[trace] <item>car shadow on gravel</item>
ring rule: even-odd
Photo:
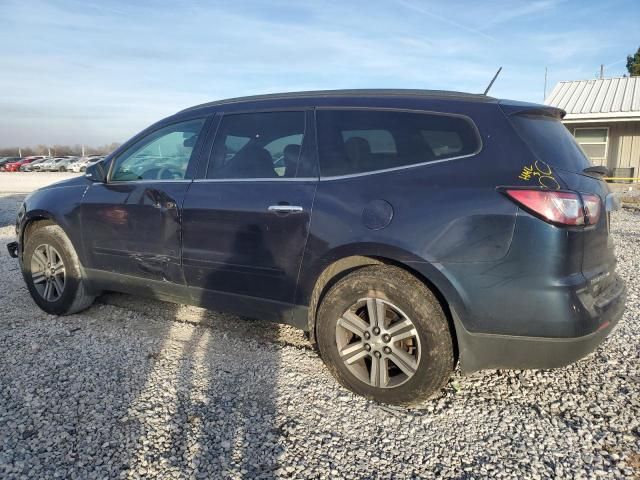
[[[176,305],[158,300],[108,293],[99,298],[98,302],[126,308],[157,320],[153,337],[162,338],[162,344],[148,355],[150,365],[145,385],[129,409],[132,417],[136,419],[142,447],[132,452],[129,466],[135,472],[165,475],[176,471],[191,478],[233,477],[256,478],[274,478],[279,467],[278,459],[284,452],[281,426],[277,424],[277,386],[280,364],[280,345],[310,348],[300,331],[272,323],[253,320],[185,305]]]
[[[180,477],[201,478],[243,477],[248,478],[274,478],[283,449],[276,419],[277,382],[279,367],[279,326],[250,320],[193,307],[120,294],[108,293],[99,298],[98,302],[124,307],[156,320],[148,331],[150,325],[141,326],[144,332],[162,340],[147,354],[148,366],[144,383],[135,399],[129,404],[126,422],[134,422],[138,439],[126,462],[129,473],[163,477],[176,474]]]
[[[277,386],[280,363],[280,344],[309,347],[301,333],[292,328],[154,299],[152,293],[146,298],[107,292],[97,299],[97,305],[80,314],[58,318],[43,314],[29,299],[20,279],[11,279],[19,288],[21,304],[19,317],[10,316],[17,329],[35,319],[38,341],[23,345],[9,339],[20,330],[9,330],[7,341],[21,354],[39,365],[37,373],[22,372],[18,362],[7,361],[11,352],[0,353],[6,377],[0,373],[0,385],[13,392],[0,411],[22,411],[31,398],[38,398],[53,385],[58,385],[56,392],[41,398],[42,408],[60,413],[54,416],[47,412],[48,426],[27,426],[19,436],[12,434],[12,428],[0,435],[0,477],[29,471],[36,477],[56,473],[60,476],[83,476],[89,471],[98,476],[150,477],[155,478],[274,478],[280,466],[278,459],[284,451],[281,426],[277,424]],[[0,228],[13,226],[16,213],[25,195],[0,195]],[[48,429],[63,433],[45,448],[51,448],[51,455],[42,456],[43,440],[51,435]],[[21,463],[32,470],[3,470]],[[23,393],[21,385],[32,384],[33,388]],[[12,262],[4,250],[1,256],[3,261]],[[132,338],[130,343],[118,339],[120,335]],[[85,392],[74,390],[76,385],[85,385]],[[29,415],[37,414],[39,408],[30,407]],[[6,297],[6,310],[14,300]]]

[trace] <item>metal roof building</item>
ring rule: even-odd
[[[567,112],[566,121],[576,121],[583,120],[596,121],[600,119],[618,119],[622,120],[631,118],[640,119],[640,77],[622,77],[575,81],[565,81],[559,82],[545,101],[546,104],[561,108]]]
[[[640,77],[620,77],[612,78],[559,82],[545,101],[545,104],[560,108],[568,112],[563,120],[567,127],[574,135],[594,164],[605,165],[614,170],[616,176],[634,177],[640,175]]]

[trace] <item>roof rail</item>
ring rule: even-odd
[[[380,96],[391,97],[414,96],[432,98],[455,98],[463,100],[488,100],[493,98],[482,94],[478,94],[462,92],[439,90],[405,89],[345,89],[343,90],[325,90],[311,91],[289,92],[266,94],[232,98],[209,102],[187,108],[177,113],[181,113],[203,108],[245,102],[275,100],[282,99],[343,97],[357,97]]]

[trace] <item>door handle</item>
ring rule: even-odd
[[[272,205],[268,207],[268,211],[272,212],[281,213],[298,213],[303,211],[304,210],[301,206],[285,205]]]

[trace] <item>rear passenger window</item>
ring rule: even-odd
[[[232,114],[224,116],[218,129],[207,173],[207,178],[216,179],[258,179],[300,176],[299,165],[305,128],[305,112],[264,112],[262,113]]]
[[[417,164],[473,154],[479,150],[480,143],[476,130],[471,121],[459,116],[423,113],[365,110],[329,110],[319,109],[317,113],[321,176],[335,176],[362,173]]]
[[[424,130],[421,133],[425,141],[437,157],[444,157],[450,154],[459,154],[463,148],[463,144],[460,136],[458,132],[452,131]]]
[[[384,130],[351,130],[342,132],[343,141],[346,143],[352,138],[362,138],[368,142],[372,153],[397,153],[395,141],[391,132]]]

